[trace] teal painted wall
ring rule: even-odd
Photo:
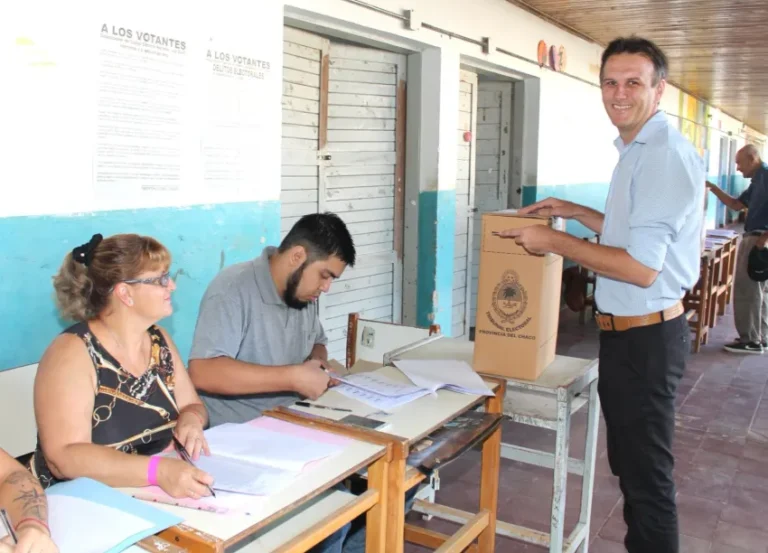
[[[434,324],[439,324],[444,334],[450,334],[452,323],[453,264],[455,243],[456,195],[454,190],[422,191],[419,196],[418,247],[419,254],[417,276],[417,325],[425,327]]]
[[[256,257],[266,245],[278,244],[280,236],[280,202],[267,202],[223,204],[182,208],[161,208],[87,213],[68,216],[14,217],[0,219],[0,275],[0,334],[2,338],[0,349],[0,370],[38,362],[44,350],[55,336],[71,323],[59,319],[54,305],[52,279],[67,252],[90,239],[93,234],[138,233],[155,237],[169,249],[173,257],[171,272],[176,276],[177,289],[173,295],[174,314],[160,322],[172,335],[185,362],[189,353],[200,300],[209,282],[222,267]]]

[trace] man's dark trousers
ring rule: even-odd
[[[679,553],[678,523],[673,476],[674,461],[672,447],[675,424],[675,397],[690,349],[690,332],[684,315],[667,321],[623,331],[601,331],[600,339],[598,391],[606,424],[608,457],[612,472],[618,477],[624,500],[624,518],[628,528],[625,545],[629,553]]]

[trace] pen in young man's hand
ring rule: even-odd
[[[195,465],[182,443],[174,436],[173,439],[177,449],[183,460],[184,460],[194,467]],[[211,486],[206,486],[215,499],[216,496]]]

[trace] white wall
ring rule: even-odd
[[[603,110],[599,89],[594,86],[499,52],[483,54],[480,46],[424,28],[414,31],[408,30],[404,21],[340,0],[286,0],[286,13],[289,20],[302,21],[307,25],[330,28],[353,25],[355,40],[379,42],[382,38],[407,50],[418,50],[433,46],[459,51],[465,62],[481,61],[485,66],[541,79],[541,96],[539,130],[539,159],[536,173],[529,172],[523,185],[555,185],[608,182],[617,156],[612,144],[616,134]],[[549,45],[564,46],[567,53],[566,72],[597,85],[602,47],[577,37],[504,0],[476,0],[470,4],[464,0],[370,0],[371,5],[400,14],[412,9],[426,23],[475,40],[490,37],[494,46],[531,60],[536,60],[538,41],[543,40]],[[666,90],[660,107],[674,116],[679,114],[681,91],[670,84]]]
[[[6,85],[0,88],[0,143],[3,153],[3,182],[7,184],[0,207],[0,217],[78,213],[93,211],[233,202],[279,200],[280,162],[279,154],[283,11],[280,0],[258,3],[258,17],[245,17],[249,4],[240,0],[223,0],[215,5],[199,2],[137,0],[129,3],[30,1],[9,3],[0,26],[0,72]],[[177,133],[182,139],[139,136],[135,118],[153,118],[157,133]],[[241,174],[233,179],[211,178],[213,165],[220,169],[237,168]],[[171,41],[163,46],[141,39],[146,32]],[[173,174],[175,179],[159,178],[160,172]],[[248,77],[233,71],[253,70]],[[121,170],[119,164],[130,164],[130,170]],[[233,73],[217,71],[220,66]]]

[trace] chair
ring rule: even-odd
[[[694,336],[692,347],[694,353],[698,353],[702,345],[705,345],[708,341],[709,319],[709,292],[712,287],[713,274],[711,270],[714,263],[714,257],[708,252],[704,252],[701,257],[700,272],[700,277],[693,290],[687,293],[683,301],[686,319]]]
[[[427,328],[405,326],[381,321],[361,319],[359,313],[350,313],[348,319],[346,353],[346,368],[351,369],[359,360],[382,364],[384,354],[432,335],[440,334],[440,325],[431,325]],[[378,329],[386,328],[386,332],[377,332]]]
[[[713,259],[710,268],[712,275],[710,279],[710,285],[708,303],[708,323],[710,329],[716,326],[718,315],[724,314],[726,297],[728,288],[723,281],[723,275],[725,263],[728,258],[724,258],[725,250],[723,243],[717,242],[712,244],[710,251]],[[723,309],[722,314],[718,311],[722,303]]]

